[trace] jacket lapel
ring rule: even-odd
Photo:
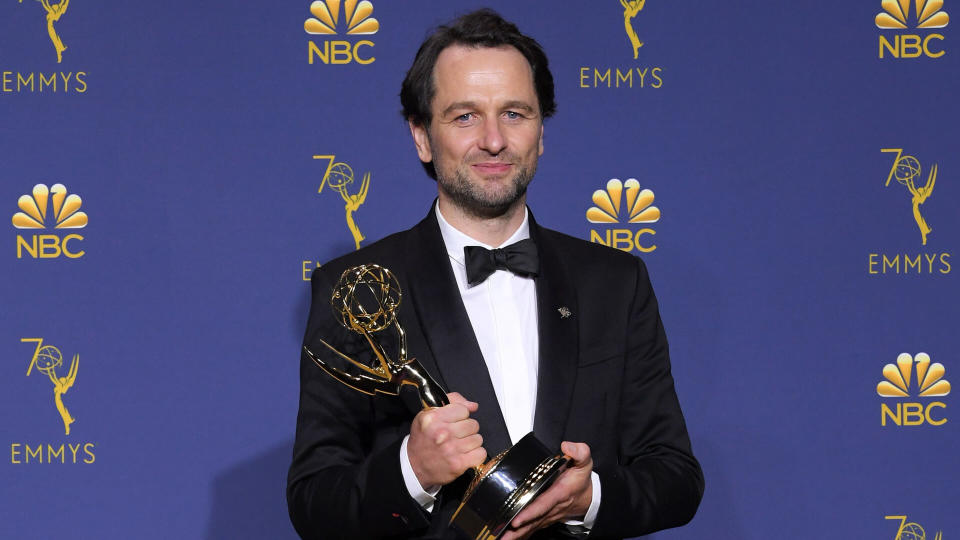
[[[444,391],[455,391],[480,404],[478,411],[471,416],[479,422],[486,450],[491,457],[510,446],[510,439],[488,371],[456,284],[434,210],[432,208],[427,217],[411,230],[407,247],[408,285],[411,293],[404,296],[410,299],[436,365],[439,377],[445,384]],[[410,351],[414,357],[418,351]]]
[[[537,245],[540,259],[540,273],[536,280],[538,313],[539,351],[538,386],[534,430],[538,438],[550,449],[559,449],[568,416],[577,370],[578,346],[577,291],[567,271],[560,252],[534,221],[531,214],[530,224],[532,236]]]

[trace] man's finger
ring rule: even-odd
[[[457,447],[461,453],[466,453],[482,447],[483,440],[481,434],[476,434],[460,439],[457,443]]]
[[[451,392],[446,395],[450,403],[457,403],[466,406],[470,413],[475,412],[478,408],[478,404],[474,402],[468,400],[459,393],[457,392]]]
[[[448,423],[452,423],[461,421],[469,418],[470,412],[469,408],[464,404],[469,402],[463,403],[452,403],[443,407],[431,411],[436,419]]]
[[[589,445],[582,443],[564,441],[561,445],[561,450],[573,460],[572,466],[560,473],[552,485],[535,499],[522,511],[518,514],[510,525],[515,528],[520,528],[531,524],[538,526],[535,522],[545,521],[552,522],[563,516],[569,509],[569,503],[575,495],[574,491],[580,483],[576,478],[585,478],[588,482],[590,477],[584,477],[585,471],[592,469],[592,462]]]
[[[521,540],[527,538],[534,530],[532,526],[527,526],[517,529],[509,529],[501,536],[501,540]]]
[[[522,540],[529,537],[543,526],[543,519],[538,519],[520,527],[516,527],[510,526],[501,538],[501,540]]]
[[[469,418],[449,424],[449,428],[454,437],[461,439],[466,438],[479,433],[479,424],[475,419]]]
[[[537,496],[533,501],[518,514],[511,523],[511,527],[519,528],[543,516],[553,508],[566,497],[566,490],[562,489],[558,478],[556,482],[546,491]]]
[[[484,463],[487,456],[485,449],[481,446],[470,451],[464,454],[465,463],[465,467],[475,467]]]

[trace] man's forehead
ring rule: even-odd
[[[526,82],[531,93],[535,94],[532,69],[524,56],[515,47],[508,45],[496,47],[478,47],[456,44],[443,49],[437,59],[433,73],[435,96],[444,91],[451,92],[457,90],[461,84],[474,84],[479,85],[501,83],[507,81],[521,85]]]
[[[515,47],[511,45],[488,46],[454,43],[441,50],[438,56],[438,64],[444,60],[459,59],[470,56],[475,56],[491,54],[498,55],[516,55],[520,58],[526,61],[521,52]]]

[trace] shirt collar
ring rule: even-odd
[[[439,208],[439,204],[435,205],[435,210],[443,240],[449,257],[461,265],[465,265],[464,247],[469,246],[481,246],[487,249],[495,249],[496,246],[491,246],[474,239],[457,229],[446,221]],[[524,219],[516,231],[501,246],[506,246],[530,237],[529,228],[529,216],[528,209],[524,206]]]

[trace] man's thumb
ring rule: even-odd
[[[574,459],[574,466],[582,465],[585,462],[590,459],[590,450],[588,445],[584,443],[579,443],[564,441],[561,445],[561,452]]]

